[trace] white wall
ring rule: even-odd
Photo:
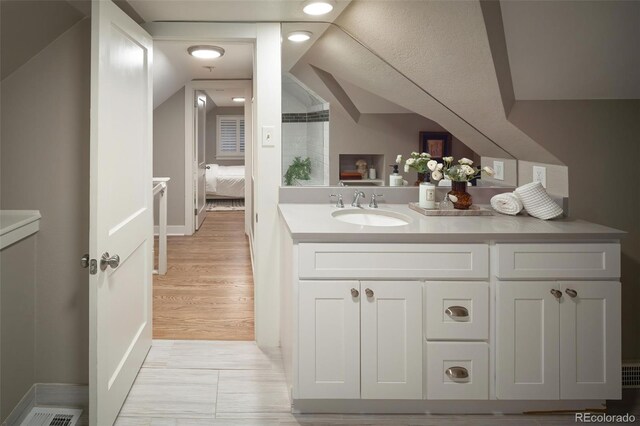
[[[89,182],[90,22],[85,19],[74,26],[2,81],[1,118],[1,179],[2,209],[38,209],[42,215],[37,243],[35,333],[35,378],[37,382],[86,384],[88,380],[88,271],[80,266],[80,257],[88,252]]]

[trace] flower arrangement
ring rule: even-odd
[[[473,166],[473,161],[467,158],[458,159],[458,164],[454,164],[454,157],[443,157],[443,162],[441,163],[432,160],[427,163],[427,167],[431,174],[431,180],[438,181],[445,177],[454,182],[467,182],[479,177],[483,171],[490,176],[493,176],[494,170],[490,167],[486,166],[483,168]]]
[[[435,164],[436,166],[437,164],[436,160],[431,160],[430,154],[425,152],[421,153],[416,152],[412,152],[409,158],[405,161],[404,171],[409,172],[411,168],[421,174],[427,173],[431,170],[430,166]],[[399,157],[401,162],[401,156],[397,156]],[[442,166],[439,168],[442,169]]]

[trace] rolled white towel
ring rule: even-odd
[[[559,216],[563,214],[562,208],[555,203],[548,194],[540,182],[531,182],[533,183],[526,184],[515,189],[515,194],[519,197],[528,213],[534,217],[545,220],[551,219]]]
[[[523,204],[519,198],[513,193],[504,193],[493,196],[490,201],[491,207],[498,212],[503,214],[512,215],[516,215],[524,209]]]

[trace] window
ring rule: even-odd
[[[221,115],[217,117],[217,142],[216,153],[218,158],[225,158],[234,159],[244,158],[245,146],[245,121],[243,116],[231,116]]]

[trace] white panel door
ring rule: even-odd
[[[206,146],[206,98],[203,92],[196,92],[196,110],[194,115],[195,119],[194,127],[195,127],[194,159],[195,181],[194,187],[195,189],[195,212],[196,215],[195,226],[198,231],[206,217],[206,160],[205,156]]]
[[[423,393],[422,358],[423,339],[422,341],[422,282],[382,281],[362,281],[361,286],[361,327],[362,399],[422,399]]]
[[[563,301],[560,312],[560,368],[561,374],[560,393],[561,399],[621,399],[621,322],[620,318],[621,300],[621,287],[619,282],[581,282],[562,282]]]
[[[110,1],[92,1],[90,188],[90,256],[98,262],[97,272],[90,275],[90,367],[90,425],[97,426],[113,424],[150,347],[152,334],[151,311],[153,227],[152,200],[152,38]],[[109,263],[101,263],[101,256],[110,257]]]
[[[360,397],[360,306],[359,285],[358,281],[300,281],[299,286],[299,397],[303,399],[307,398],[328,399],[351,399]]]
[[[551,292],[560,291],[559,284],[552,282],[499,282],[497,286],[496,325],[496,392],[498,399],[534,399],[551,400],[559,398],[559,321],[560,302]]]

